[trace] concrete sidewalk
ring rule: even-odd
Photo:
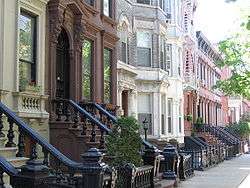
[[[179,186],[177,187],[184,188],[250,188],[250,154],[246,154],[228,161],[226,161],[206,171],[195,171],[195,176],[187,181],[181,182]]]

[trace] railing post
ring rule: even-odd
[[[85,153],[81,156],[83,160],[83,163],[81,167],[82,173],[82,188],[102,188],[104,180],[104,172],[105,170],[108,166],[104,163],[102,162],[103,156],[103,155],[99,150],[95,148],[91,148]]]
[[[154,166],[153,172],[154,174],[152,175],[156,176],[158,172],[160,165],[161,164],[156,164],[156,158],[159,154],[159,153],[155,147],[146,147],[144,151],[143,157],[142,155],[144,165],[149,165]]]
[[[3,137],[5,137],[4,133],[2,131],[3,127],[4,129],[3,123],[3,119],[2,121],[3,115],[3,114],[0,110],[0,138]]]
[[[176,162],[178,159],[178,154],[177,150],[174,146],[170,145],[167,145],[164,149],[163,154],[165,159],[164,162],[164,167],[165,165],[164,171],[162,176],[164,180],[165,179],[175,180],[177,179],[177,175],[175,173],[175,168]]]
[[[42,163],[41,161],[35,160],[28,160],[30,161],[26,162],[26,165],[22,166],[21,169],[20,173],[16,176],[11,177],[10,182],[13,188],[48,188],[44,184],[45,179],[49,178],[50,174],[49,172],[49,168]]]

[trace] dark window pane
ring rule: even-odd
[[[112,17],[112,0],[103,0],[103,13],[105,16]]]
[[[150,0],[137,0],[137,3],[146,4],[150,5]]]
[[[144,134],[143,123],[144,119],[145,121],[145,118],[148,123],[147,126],[148,124],[148,135],[152,135],[153,128],[152,125],[152,114],[142,113],[138,113],[138,122],[139,122],[141,126],[140,133],[143,134]]]
[[[179,131],[181,134],[182,130],[182,119],[183,118],[179,117]]]
[[[92,55],[93,45],[92,41],[86,40],[85,39],[83,44],[82,51],[82,85],[83,83],[82,87],[83,91],[82,90],[83,96],[83,98],[86,99],[90,100],[91,98],[91,75],[92,59]]]
[[[104,102],[106,103],[110,103],[111,101],[111,62],[112,54],[110,49],[105,48],[104,51]]]
[[[94,6],[95,0],[85,0],[85,2],[92,6]]]
[[[161,125],[162,127],[161,128],[162,134],[165,134],[166,130],[165,129],[165,116],[163,113],[161,116]]]
[[[124,42],[122,42],[121,54],[122,62],[127,63],[127,44]]]
[[[151,50],[152,49],[148,48],[137,47],[137,62],[138,66],[142,66],[149,67],[151,66]]]
[[[171,133],[172,133],[172,118],[170,117],[168,117],[168,132]]]

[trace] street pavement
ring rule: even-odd
[[[250,154],[245,154],[238,157],[234,158],[231,160],[225,161],[222,163],[216,166],[205,171],[195,171],[195,176],[185,181],[180,183],[178,187],[183,188],[250,188]]]

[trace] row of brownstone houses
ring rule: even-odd
[[[225,79],[230,76],[230,70],[217,68],[215,62],[221,58],[218,52],[204,35],[203,33],[194,31],[194,20],[197,2],[192,0],[181,1],[141,0],[120,0],[116,1],[106,0],[101,1],[87,0],[83,1],[43,0],[1,1],[1,40],[0,67],[0,99],[21,117],[25,118],[47,137],[49,128],[50,101],[57,97],[79,101],[84,100],[108,103],[119,106],[118,115],[135,116],[141,122],[146,119],[149,127],[149,134],[152,138],[159,139],[176,138],[183,143],[184,133],[190,134],[192,122],[196,122],[197,118],[202,118],[202,122],[217,125],[223,125],[233,122],[239,121],[240,116],[249,110],[249,103],[239,97],[227,97],[213,87],[218,79]]]
[[[117,114],[121,116],[135,116],[141,123],[146,120],[148,128],[148,134],[151,139],[164,140],[174,138],[183,143],[185,134],[190,135],[192,131],[192,123],[199,119],[204,123],[222,126],[239,120],[242,114],[249,112],[250,103],[240,97],[232,97],[224,96],[222,92],[213,88],[217,80],[229,78],[230,74],[230,69],[219,69],[216,65],[216,61],[222,58],[218,52],[200,30],[198,33],[194,29],[194,19],[197,6],[197,0],[77,0],[1,0],[0,8],[0,100],[9,107],[19,116],[46,138],[56,138],[58,144],[68,142],[65,147],[75,142],[63,135],[58,136],[60,131],[52,129],[51,118],[54,99],[71,99],[75,101],[93,101],[118,106]]]

